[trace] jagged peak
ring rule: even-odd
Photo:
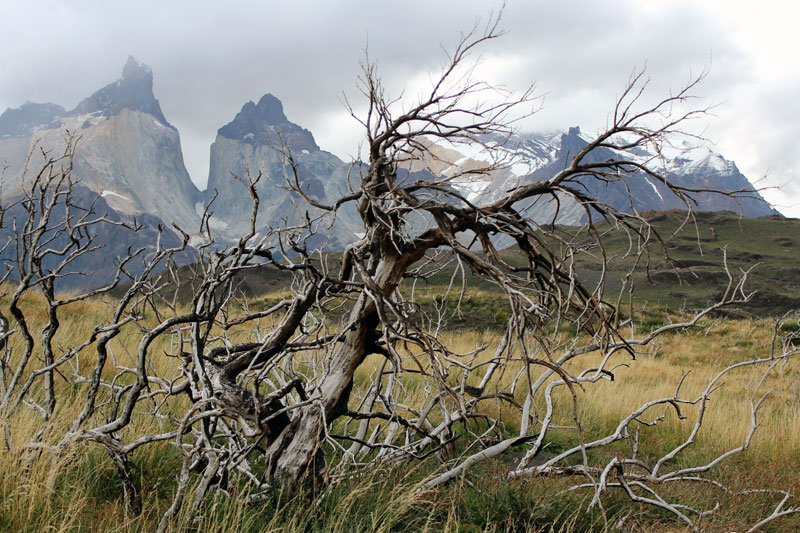
[[[129,56],[122,72],[122,79],[127,79],[144,76],[152,78],[152,69],[147,65],[137,60],[133,55],[129,55]]]
[[[122,70],[122,77],[116,81],[102,88],[81,102],[68,115],[92,114],[96,113],[105,116],[114,116],[119,114],[122,109],[126,109],[143,112],[149,114],[168,127],[175,129],[165,118],[158,102],[153,93],[153,75],[150,67],[140,62],[130,55]]]
[[[246,102],[233,120],[218,130],[218,134],[224,137],[245,142],[254,145],[271,145],[277,147],[285,145],[294,150],[319,150],[311,132],[289,121],[284,112],[282,102],[276,97],[270,93],[266,93],[259,100],[257,104],[252,101]]]
[[[562,133],[556,154],[556,158],[565,162],[570,158],[574,156],[588,144],[588,142],[582,135],[580,127],[576,126],[573,126],[568,129],[566,133]]]
[[[57,119],[65,114],[66,110],[62,106],[51,103],[36,103],[28,101],[17,108],[7,108],[0,116],[0,138],[25,137],[42,128],[57,126]]]
[[[277,125],[289,122],[284,112],[282,102],[276,97],[270,93],[268,93],[262,96],[255,108],[256,111],[266,124]]]

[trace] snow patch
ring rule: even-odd
[[[491,164],[497,164],[501,167],[507,167],[510,172],[518,177],[527,176],[550,162],[554,159],[557,148],[534,139],[529,139],[525,143],[501,145],[493,141],[484,144],[478,143],[454,143],[446,141],[437,142],[437,145],[444,147],[459,153],[462,157],[455,161],[443,174],[447,175],[454,175],[461,166],[473,161]]]
[[[683,153],[673,161],[672,166],[678,168],[687,173],[702,170],[709,170],[717,172],[726,172],[731,170],[731,164],[719,155],[706,148],[697,148]]]
[[[102,197],[106,198],[110,196],[114,196],[123,199],[127,201],[131,201],[130,197],[125,196],[113,191],[109,190],[103,190],[101,193],[101,197]]]
[[[228,228],[229,224],[214,217],[211,217],[208,222],[210,228],[216,230],[224,230]]]
[[[532,166],[530,160],[518,160],[512,164],[510,168],[511,172],[517,176],[523,176],[527,175],[531,173],[535,170],[535,166]]]
[[[215,217],[210,217],[208,223],[210,228],[216,230],[225,230],[229,228],[229,224]],[[201,217],[204,215],[205,209],[205,204],[202,202],[197,202],[194,207],[196,214]]]
[[[469,159],[485,162],[492,162],[492,155],[489,149],[497,143],[487,143],[486,146],[478,143],[455,143],[445,140],[435,143],[441,146],[457,152],[463,156],[458,162],[463,162]]]
[[[208,243],[205,237],[201,235],[194,235],[190,237],[188,244],[189,246],[194,248],[198,248]]]
[[[105,121],[106,117],[100,112],[94,112],[92,113],[62,117],[60,119],[62,126],[68,129],[75,130],[81,128],[87,123],[92,126],[95,126]]]
[[[710,168],[719,172],[725,172],[730,170],[731,163],[726,160],[717,154],[714,154],[706,160],[706,167]]]
[[[449,183],[460,193],[466,197],[466,200],[472,203],[489,187],[490,182],[482,180],[465,180],[461,181],[453,181]]]
[[[646,176],[645,175],[645,179],[649,185],[653,188],[654,191],[663,202],[663,197],[659,191],[654,183]]]
[[[684,140],[680,145],[665,145],[661,147],[659,154],[645,152],[634,155],[633,159],[657,171],[667,171],[678,174],[689,174],[701,172],[729,173],[734,171],[734,163],[727,160],[707,146],[695,144]]]

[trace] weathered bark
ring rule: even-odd
[[[356,370],[367,357],[376,351],[376,339],[379,315],[375,300],[363,292],[350,314],[351,330],[333,353],[328,365],[329,370],[315,391],[310,404],[296,411],[291,423],[270,447],[268,453],[273,463],[273,476],[284,491],[293,494],[303,485],[318,486],[324,481],[325,457],[321,447],[323,434],[337,418],[346,412]],[[372,277],[374,289],[381,292],[383,298],[391,298],[409,264],[417,260],[432,243],[428,242],[409,253],[400,255],[392,250],[386,250]]]

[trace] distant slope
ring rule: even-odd
[[[453,176],[464,170],[484,166],[498,153],[504,157],[504,168],[487,174],[455,177],[449,184],[461,191],[469,201],[479,205],[497,200],[508,190],[520,185],[549,179],[570,164],[572,158],[588,144],[588,138],[576,126],[563,133],[538,133],[520,134],[502,140],[502,146],[489,137],[483,145],[438,143],[414,162],[414,169],[426,169],[438,176]],[[763,198],[732,161],[728,160],[705,145],[684,143],[677,147],[663,147],[659,155],[639,149],[632,153],[621,154],[608,148],[598,148],[587,154],[587,160],[599,163],[611,159],[629,159],[645,166],[666,178],[670,184],[703,191],[689,194],[693,209],[700,211],[731,211],[749,218],[779,214]],[[632,207],[639,211],[650,210],[687,209],[686,203],[661,182],[638,172],[622,181],[606,182],[589,177],[580,180],[583,192],[620,211],[630,212]],[[562,195],[558,204],[548,197],[519,202],[515,207],[538,223],[582,224],[587,221],[585,209],[570,197]],[[733,192],[736,198],[707,191]]]
[[[756,292],[750,304],[740,309],[728,310],[728,314],[775,316],[800,308],[800,220],[774,216],[755,218],[743,218],[726,212],[698,212],[686,224],[686,213],[678,211],[648,213],[647,218],[665,240],[667,257],[660,246],[653,246],[648,273],[645,268],[640,268],[635,277],[637,301],[674,308],[685,307],[690,309],[704,307],[719,298],[728,280],[723,265],[725,251],[730,272],[736,276],[751,268],[745,290]],[[630,265],[630,259],[620,259],[628,247],[628,240],[623,234],[610,234],[606,244],[607,253],[615,258],[611,263],[608,292],[620,288],[622,269]],[[599,262],[584,253],[577,263],[586,280],[599,276]]]
[[[755,293],[748,305],[726,308],[718,314],[737,317],[756,316],[779,316],[792,311],[800,311],[800,220],[774,216],[746,218],[727,212],[695,212],[688,220],[686,211],[645,212],[647,219],[663,240],[663,245],[654,237],[651,242],[648,255],[640,264],[633,277],[635,305],[652,309],[661,308],[694,310],[704,308],[719,300],[728,282],[723,260],[726,254],[729,271],[736,277],[749,270],[745,291]],[[605,272],[605,300],[615,302],[626,275],[634,262],[634,256],[629,253],[630,241],[625,233],[611,229],[609,223],[601,222],[595,227],[604,237],[604,249],[609,262]],[[592,288],[602,276],[600,251],[590,246],[592,242],[584,228],[575,226],[556,226],[562,237],[581,250],[576,256],[576,266],[579,278]],[[507,261],[524,265],[523,255],[513,246],[501,252]],[[468,286],[490,291],[494,290],[491,284],[468,275]],[[452,272],[442,272],[432,283],[444,286],[449,283]],[[478,323],[483,319],[491,323],[492,316],[469,320]]]
[[[650,246],[649,261],[643,261],[633,277],[636,305],[654,309],[663,308],[692,310],[703,308],[717,301],[728,281],[723,262],[723,249],[727,250],[728,267],[735,276],[751,268],[746,289],[755,293],[750,304],[736,308],[727,308],[721,313],[730,316],[780,316],[787,312],[800,309],[800,220],[773,216],[747,219],[725,212],[714,213],[698,212],[687,223],[687,213],[682,211],[646,212],[646,217],[664,240],[665,248],[654,238]],[[501,327],[507,318],[507,306],[503,298],[498,298],[496,287],[484,279],[476,277],[467,271],[467,286],[472,293],[461,313],[452,313],[448,320],[450,327]],[[288,291],[292,276],[269,265],[246,271],[238,280],[240,292],[255,304],[272,301],[273,296]],[[633,263],[633,256],[626,255],[630,243],[624,233],[612,231],[606,234],[604,245],[609,262],[606,272],[606,300],[615,301],[626,273]],[[602,271],[597,249],[586,246],[591,242],[584,228],[573,226],[557,226],[561,236],[583,250],[575,256],[579,278],[590,285],[597,282]],[[453,279],[452,265],[424,282],[418,281],[416,291],[423,301],[443,292]],[[523,264],[523,255],[513,247],[501,252],[507,262]],[[338,269],[340,253],[329,253],[322,256],[331,269]],[[609,228],[607,223],[599,223],[596,228],[601,232]],[[183,299],[189,298],[188,286],[182,288]],[[184,267],[183,276],[188,279],[190,267]]]

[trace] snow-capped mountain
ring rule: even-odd
[[[443,149],[435,148],[434,167],[442,169],[441,176],[456,175],[450,183],[469,201],[478,205],[490,203],[515,186],[549,178],[568,165],[571,158],[590,142],[577,126],[562,133],[533,133],[516,135],[499,146],[490,140],[483,144],[450,144]],[[730,211],[746,217],[756,217],[778,214],[760,195],[735,164],[705,145],[696,145],[687,141],[676,147],[663,147],[659,153],[639,152],[625,156],[667,177],[669,183],[686,188],[725,191],[743,191],[735,198],[709,192],[694,192],[689,195],[694,209],[705,211]],[[652,210],[686,209],[686,203],[661,182],[640,172],[623,184],[618,182],[604,183],[591,179],[580,180],[584,191],[617,209],[628,212],[633,207],[639,211]],[[530,218],[543,223],[555,221],[567,224],[579,224],[585,222],[588,216],[584,208],[564,195],[556,208],[556,201],[539,199],[517,207],[526,211]],[[500,170],[484,175],[463,174],[463,169],[484,166],[488,163],[500,163]],[[605,148],[595,150],[588,155],[589,160],[599,162],[612,158],[619,158],[620,154]],[[416,164],[420,168],[427,166],[427,159]],[[443,161],[451,162],[449,168]]]

